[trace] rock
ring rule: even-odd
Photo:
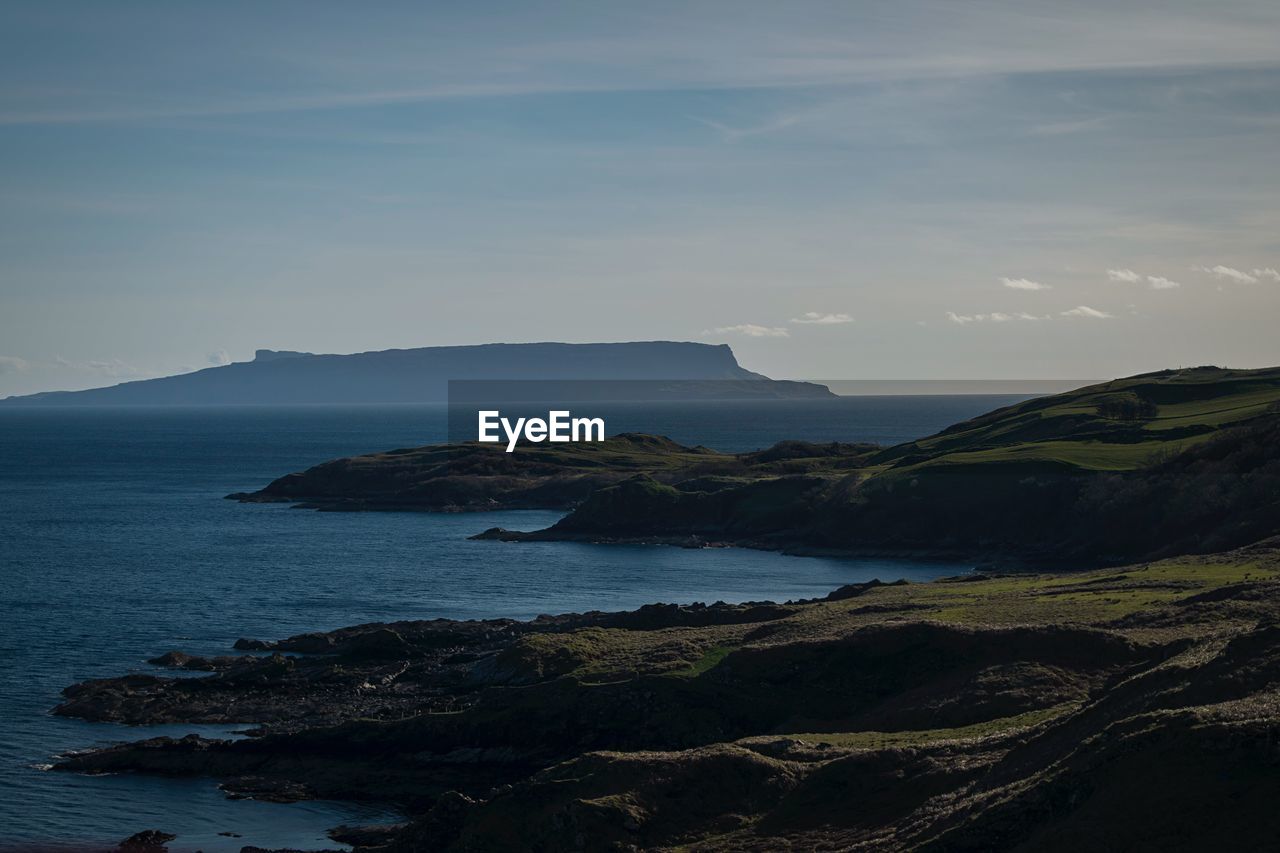
[[[404,824],[389,824],[351,827],[344,825],[329,830],[327,834],[332,840],[358,848],[376,848],[390,843],[398,833],[404,829]]]
[[[349,641],[346,651],[352,657],[370,659],[403,659],[414,656],[415,651],[413,646],[405,640],[401,634],[391,628],[380,628],[370,632],[358,634]]]
[[[214,672],[228,669],[239,664],[251,662],[256,659],[249,656],[234,657],[230,656],[221,656],[210,658],[192,655],[180,651],[174,650],[157,657],[149,659],[148,663],[155,666],[192,671]]]
[[[139,832],[120,843],[118,849],[119,853],[162,853],[167,850],[167,843],[177,838],[175,834],[169,833],[159,830],[152,829]]]
[[[229,799],[251,799],[268,802],[285,803],[298,802],[314,798],[314,792],[305,784],[287,779],[272,779],[256,776],[243,776],[223,783],[218,787],[225,792]]]
[[[162,655],[148,659],[148,663],[152,665],[173,668],[184,668],[192,661],[197,659],[196,657],[180,651],[172,650]]]
[[[840,587],[828,594],[824,599],[828,601],[835,601],[844,600],[860,596],[873,589],[882,585],[882,582],[877,579],[862,583],[848,584]]]

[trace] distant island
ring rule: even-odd
[[[825,386],[807,382],[774,380],[741,367],[729,346],[686,342],[653,341],[641,342],[573,344],[565,343],[494,344],[397,349],[340,355],[259,349],[253,361],[229,364],[180,375],[129,382],[97,389],[47,392],[1,399],[0,405],[248,405],[364,404],[444,402],[449,398],[449,381],[540,381],[538,392],[548,398],[574,399],[798,398],[835,397]]]

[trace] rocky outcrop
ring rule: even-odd
[[[119,853],[163,853],[168,850],[167,843],[176,839],[176,835],[155,829],[138,832],[119,844]]]
[[[568,614],[525,621],[385,623],[238,645],[267,653],[199,677],[124,676],[70,687],[58,714],[133,722],[253,722],[251,738],[157,738],[64,756],[57,769],[90,773],[138,772],[217,777],[230,796],[285,801],[317,797],[391,800],[410,814],[406,825],[346,836],[367,851],[614,849],[1097,849],[1114,843],[1127,849],[1260,849],[1279,827],[1268,804],[1280,791],[1280,718],[1274,703],[1280,668],[1280,552],[1264,546],[1222,556],[1065,576],[980,576],[926,584],[859,584],[807,602],[695,606],[656,605],[625,613]]]

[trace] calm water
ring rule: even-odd
[[[0,830],[0,848],[26,849],[35,842],[114,842],[144,828],[160,828],[180,835],[172,850],[237,851],[242,845],[332,847],[323,830],[338,824],[391,818],[385,810],[334,803],[274,804],[227,800],[209,780],[166,780],[132,776],[80,777],[38,769],[61,751],[144,736],[216,730],[189,726],[136,728],[77,722],[47,715],[63,687],[78,680],[149,669],[144,660],[169,649],[225,654],[238,636],[270,638],[368,621],[436,617],[530,617],[540,613],[629,608],[655,601],[782,599],[823,594],[840,584],[870,579],[926,579],[965,570],[967,565],[805,558],[738,550],[471,542],[465,537],[493,525],[528,530],[554,522],[557,513],[531,512],[460,515],[312,513],[275,505],[242,505],[221,499],[228,492],[257,488],[276,476],[336,456],[438,441],[446,432],[440,406],[370,408],[54,410],[0,409]],[[613,406],[604,411],[610,433],[638,429],[727,450],[753,449],[783,438],[898,443],[1022,397],[849,397],[829,401]]]

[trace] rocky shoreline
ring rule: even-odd
[[[821,546],[786,537],[760,538],[728,538],[705,534],[661,535],[653,534],[631,535],[611,535],[549,528],[531,531],[521,531],[492,526],[467,538],[472,540],[509,543],[544,542],[574,542],[605,545],[654,545],[688,549],[735,548],[775,552],[790,556],[865,559],[881,559],[926,562],[967,562],[977,570],[1006,572],[1069,571],[1079,567],[1079,561],[1056,556],[1041,549],[990,549],[978,552],[971,548],[862,546]]]
[[[804,602],[649,606],[632,611],[469,622],[443,620],[373,624],[270,641],[241,639],[234,654],[206,659],[169,652],[155,662],[203,676],[132,675],[71,685],[55,714],[132,723],[241,723],[252,728],[247,739],[156,738],[63,756],[56,770],[85,773],[135,772],[216,777],[230,796],[285,801],[322,797],[395,803],[407,816],[405,824],[342,836],[364,851],[616,849],[776,849],[780,846],[952,850],[1023,844],[1055,850],[1052,838],[1121,839],[1160,828],[1134,811],[1122,817],[1106,804],[1126,773],[1142,772],[1169,802],[1196,813],[1186,798],[1206,793],[1219,809],[1280,792],[1271,764],[1280,726],[1273,699],[1280,671],[1280,549],[1267,545],[1226,554],[1069,575],[966,576],[925,584],[861,584]],[[1232,827],[1238,841],[1276,827],[1253,814]],[[1198,787],[1163,780],[1209,774]]]

